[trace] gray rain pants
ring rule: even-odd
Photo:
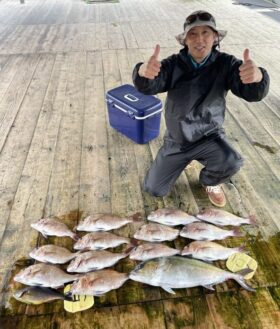
[[[170,190],[179,176],[188,164],[193,160],[197,160],[205,166],[200,172],[199,181],[204,186],[214,186],[227,181],[239,170],[243,163],[243,159],[226,141],[224,133],[217,132],[205,137],[194,143],[184,145],[174,142],[170,137],[165,137],[163,145],[158,152],[156,158],[146,176],[144,183],[144,190],[154,196],[165,196]]]

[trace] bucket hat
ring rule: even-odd
[[[193,27],[200,26],[208,26],[214,30],[218,35],[218,40],[215,40],[214,45],[216,45],[226,36],[227,32],[226,30],[222,30],[217,28],[215,18],[209,13],[205,11],[201,10],[194,12],[187,17],[185,21],[183,26],[184,30],[184,32],[176,36],[177,41],[182,45],[185,46],[185,41],[187,34]]]

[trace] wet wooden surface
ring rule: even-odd
[[[133,0],[122,0],[118,3],[88,4],[79,0],[26,0],[22,3],[15,0],[1,0],[0,5],[0,203],[0,303],[1,307],[0,328],[204,328],[280,328],[280,248],[279,235],[280,121],[279,103],[280,99],[280,10],[263,1],[250,1],[258,6],[242,6],[235,1]],[[178,207],[193,214],[205,206],[210,206],[208,199],[198,181],[200,165],[193,162],[180,177],[170,194],[163,198],[155,198],[142,191],[142,181],[161,144],[165,126],[162,118],[160,137],[146,145],[136,145],[109,127],[105,101],[106,91],[122,84],[131,82],[131,72],[136,63],[149,57],[156,43],[161,45],[161,59],[181,49],[173,36],[181,32],[185,15],[199,8],[208,10],[214,14],[220,27],[229,31],[222,43],[222,50],[241,58],[245,47],[249,47],[252,59],[268,70],[271,78],[270,94],[260,103],[247,103],[230,94],[227,98],[227,112],[225,126],[229,140],[245,159],[245,166],[224,187],[228,201],[227,210],[240,215],[256,214],[259,227],[244,227],[245,237],[228,239],[222,243],[228,246],[244,246],[257,261],[259,266],[255,276],[249,283],[257,289],[257,293],[248,293],[232,282],[217,285],[215,293],[199,288],[177,290],[173,296],[160,289],[128,280],[121,288],[95,300],[95,306],[89,310],[74,314],[64,312],[62,301],[36,306],[25,305],[12,298],[12,292],[23,286],[12,281],[14,274],[29,264],[28,253],[35,247],[51,242],[71,249],[74,243],[68,238],[51,238],[47,241],[30,227],[30,223],[41,217],[55,215],[73,228],[80,219],[91,213],[108,212],[125,215],[140,212],[144,218],[152,210],[165,206]],[[115,266],[118,271],[129,272],[137,262],[124,259]],[[120,235],[131,236],[140,224],[131,224],[116,231]],[[188,242],[182,237],[169,245],[181,248]],[[216,262],[218,266],[225,268],[225,262]],[[160,96],[164,102],[165,93]]]

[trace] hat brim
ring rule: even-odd
[[[195,23],[187,27],[184,32],[176,36],[175,37],[178,42],[182,45],[185,46],[185,40],[187,36],[187,34],[193,27],[198,26],[208,26],[216,32],[217,32],[218,36],[218,40],[214,42],[214,45],[216,45],[226,36],[227,32],[226,30],[216,29],[218,28],[214,27],[210,24],[208,24],[204,22],[198,23],[200,22],[195,22]]]

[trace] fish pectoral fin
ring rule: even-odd
[[[174,294],[176,294],[172,289],[171,287],[167,286],[161,286],[162,288],[163,289],[169,293]]]
[[[215,291],[215,288],[211,285],[203,285],[204,288],[205,286],[205,288],[210,290]]]
[[[100,225],[100,222],[98,227],[98,221],[100,220],[98,220],[94,223],[96,224],[95,227],[97,231],[105,231],[104,226]]]
[[[163,240],[159,238],[153,238],[152,241],[155,242],[161,242]]]
[[[205,258],[206,259],[203,259],[204,262],[209,264],[213,265],[213,261]]]

